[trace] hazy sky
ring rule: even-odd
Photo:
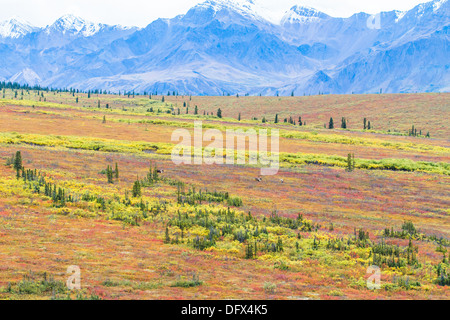
[[[127,26],[135,26],[144,27],[157,18],[171,18],[179,14],[184,14],[189,8],[204,1],[202,0],[115,0],[0,0],[0,22],[15,16],[20,17],[37,26],[43,26],[53,23],[56,19],[65,14],[70,13],[80,16],[90,21],[111,24],[119,24]],[[310,6],[322,11],[332,16],[347,17],[357,12],[377,13],[381,11],[400,10],[407,10],[422,2],[427,2],[427,0],[254,0],[254,2],[270,10],[275,16],[280,17],[295,4]]]

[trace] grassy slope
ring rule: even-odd
[[[411,220],[422,234],[450,238],[448,176],[438,170],[430,173],[383,170],[358,170],[348,173],[339,165],[328,162],[326,166],[299,163],[258,184],[253,179],[259,175],[258,168],[218,166],[174,166],[164,154],[141,152],[138,141],[170,151],[170,134],[178,125],[191,128],[194,115],[172,116],[163,112],[175,104],[175,110],[186,101],[192,114],[194,105],[198,105],[200,114],[214,111],[220,106],[225,116],[236,116],[240,111],[244,119],[281,114],[285,116],[301,114],[309,123],[305,128],[268,124],[282,130],[281,152],[300,158],[312,152],[316,160],[353,152],[357,158],[374,160],[395,159],[397,165],[406,161],[440,163],[446,168],[449,162],[448,129],[443,126],[448,110],[448,95],[441,94],[301,97],[297,98],[221,97],[165,97],[167,104],[158,103],[161,97],[119,99],[115,96],[86,97],[81,94],[77,105],[69,94],[45,94],[46,102],[39,103],[37,95],[25,93],[24,100],[0,99],[0,119],[2,135],[0,154],[4,161],[16,150],[22,150],[25,167],[41,170],[47,178],[75,194],[91,193],[112,200],[117,195],[122,199],[138,176],[145,176],[151,162],[166,170],[165,176],[199,188],[229,192],[243,200],[244,206],[232,209],[245,215],[250,211],[255,219],[248,223],[249,228],[258,225],[269,229],[269,243],[283,239],[285,250],[281,253],[259,253],[257,260],[243,259],[246,246],[227,237],[220,238],[212,249],[198,251],[191,244],[163,244],[165,224],[177,215],[177,211],[187,212],[225,207],[219,203],[180,206],[176,204],[176,187],[164,181],[144,189],[143,200],[153,205],[166,201],[169,205],[166,211],[144,218],[139,210],[113,203],[102,210],[95,201],[69,205],[56,209],[50,198],[30,192],[21,181],[15,181],[13,168],[1,166],[0,257],[5,262],[0,270],[0,287],[12,283],[11,292],[0,293],[1,298],[49,298],[52,292],[18,292],[24,275],[31,270],[38,284],[44,271],[64,282],[66,267],[73,264],[81,266],[84,295],[106,298],[191,298],[206,299],[243,298],[412,298],[428,297],[448,299],[448,290],[435,284],[435,267],[443,257],[432,241],[416,241],[420,267],[383,268],[384,290],[373,292],[364,287],[366,267],[371,263],[368,249],[351,245],[348,250],[337,252],[326,248],[327,239],[352,238],[355,228],[367,230],[373,243],[380,241],[382,229],[393,226],[398,231],[405,220]],[[407,130],[413,121],[416,126],[426,125],[433,139],[398,136],[369,132],[320,129],[331,113],[337,121],[341,115],[349,117],[351,126],[366,116],[381,130],[393,129],[392,124],[399,130]],[[295,219],[299,213],[319,229],[311,231],[294,230],[269,223],[267,219],[275,209],[280,216]],[[210,128],[234,127],[261,128],[260,122],[202,117]],[[99,171],[116,162],[120,164],[121,180],[111,186]],[[408,290],[400,285],[392,285],[393,275],[408,276],[423,285]],[[80,149],[70,149],[51,143],[57,135],[69,137]],[[191,288],[175,287],[176,282],[190,281],[193,273],[199,275],[202,285]],[[198,226],[188,229],[186,237],[192,241],[196,235],[208,235],[208,230]],[[105,143],[111,148],[93,152],[88,140]],[[388,242],[406,247],[409,241],[390,238]],[[386,112],[392,117],[391,126],[382,125]],[[181,231],[172,226],[169,230],[172,239]],[[139,226],[129,225],[135,215],[139,217]],[[150,107],[162,110],[160,114],[146,112]],[[119,221],[112,220],[119,210],[122,215]],[[280,270],[279,265],[287,265],[290,270]],[[314,251],[314,239],[321,241]],[[101,123],[104,114],[108,122]]]

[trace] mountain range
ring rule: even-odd
[[[280,21],[273,21],[264,10],[250,0],[208,0],[190,9],[187,13],[170,19],[157,19],[144,28],[113,26],[90,22],[72,15],[65,15],[50,25],[42,28],[35,27],[17,17],[0,23],[0,80],[49,87],[88,90],[129,91],[157,93],[176,91],[182,94],[207,95],[238,94],[263,95],[290,95],[369,93],[443,92],[450,91],[450,6],[447,0],[437,0],[421,4],[406,12],[394,11],[376,14],[358,13],[346,18],[333,17],[312,8],[298,5],[287,11]]]

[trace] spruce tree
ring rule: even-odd
[[[22,159],[21,152],[19,151],[17,151],[15,155],[13,165],[14,169],[19,170],[22,168]]]
[[[133,186],[132,193],[133,197],[137,197],[141,196],[141,185],[139,181],[138,180],[136,181],[135,182]]]
[[[158,168],[157,170],[156,164],[153,171],[153,175],[152,177],[153,181],[157,182],[159,179],[158,172]]]
[[[334,129],[334,124],[333,119],[334,118],[330,117],[329,125],[329,129]]]
[[[17,151],[15,156],[14,159],[13,166],[16,171],[16,176],[18,180],[20,177],[20,170],[23,169],[22,160],[21,152],[19,151]]]
[[[169,242],[170,244],[170,239],[171,241],[169,234],[169,230],[167,226],[166,225],[165,236],[164,243],[168,244]]]
[[[252,244],[248,243],[246,248],[245,257],[247,259],[253,259],[253,248]]]
[[[346,171],[350,172],[353,171],[352,168],[353,167],[352,162],[352,156],[349,152],[347,159],[347,164]]]
[[[113,173],[112,168],[108,165],[106,172],[107,176],[107,179],[108,183],[112,184],[114,183],[113,178]]]
[[[217,116],[218,118],[222,118],[222,112],[220,108],[219,108],[217,112]]]

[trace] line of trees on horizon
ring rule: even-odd
[[[94,94],[98,95],[101,94],[118,95],[129,96],[127,97],[133,96],[133,98],[136,96],[148,96],[151,98],[152,95],[157,96],[159,91],[148,92],[150,91],[136,92],[133,90],[129,91],[123,90],[114,91],[98,89],[83,90],[79,89],[71,88],[63,88],[45,87],[38,85],[20,84],[22,83],[7,81],[2,81],[0,84],[0,89],[23,90],[31,90],[49,92],[57,92],[80,93],[89,94],[87,95]],[[171,96],[192,96],[192,94],[182,93],[181,94],[177,91],[173,90],[167,90],[167,94],[163,92],[159,92],[159,95],[164,96],[164,95]],[[228,92],[223,91],[221,95],[210,95],[213,96],[236,96],[237,99],[243,94],[232,94]],[[294,97],[296,96],[293,91],[290,93],[286,93],[283,97]],[[333,94],[318,91],[317,95],[322,95]],[[309,93],[310,94],[303,93],[303,96],[307,96],[316,95]],[[280,95],[278,91],[273,96],[279,97]],[[248,97],[251,94],[247,93],[242,96]],[[251,96],[262,96],[262,93]],[[382,94],[381,89],[379,92],[373,94]],[[351,94],[354,95],[353,91]]]

